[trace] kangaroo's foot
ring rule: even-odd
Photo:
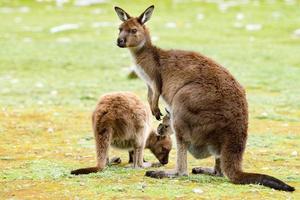
[[[164,178],[174,178],[180,176],[188,176],[188,174],[186,173],[178,173],[177,170],[170,170],[166,171],[146,171],[145,177],[146,176],[153,178],[161,179]]]
[[[222,172],[213,168],[212,168],[196,167],[192,169],[192,174],[203,174],[207,175],[216,176],[222,177],[224,176]]]

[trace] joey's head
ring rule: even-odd
[[[152,131],[148,139],[147,144],[147,148],[151,149],[150,150],[155,156],[159,161],[160,163],[164,165],[168,163],[169,157],[169,152],[171,151],[172,147],[172,141],[170,135],[159,135],[154,131]]]
[[[151,43],[151,39],[150,38],[149,33],[144,24],[151,18],[152,13],[154,9],[153,5],[149,7],[138,17],[132,17],[122,9],[118,7],[115,7],[115,10],[119,18],[122,22],[122,23],[119,28],[119,35],[117,41],[117,45],[122,48],[140,49],[142,47],[147,43]]]
[[[171,129],[170,122],[170,114],[168,110],[166,108],[165,111],[166,109],[166,114],[163,118],[161,123],[159,125],[157,129],[157,133],[160,135],[169,135],[173,134],[172,127]]]

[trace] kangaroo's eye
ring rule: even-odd
[[[131,29],[131,33],[135,34],[137,31],[137,29]]]
[[[170,125],[165,125],[165,128],[168,128],[169,126]]]

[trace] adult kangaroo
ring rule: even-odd
[[[144,24],[149,20],[153,12],[154,6],[150,6],[138,17],[132,17],[121,8],[115,7],[116,12],[122,22],[117,43],[119,47],[129,49],[136,64],[136,72],[140,78],[146,82],[148,87],[148,100],[153,114],[159,121],[161,114],[158,104],[160,95],[166,103],[170,112],[170,124],[176,136],[177,146],[177,162],[176,169],[171,171],[147,171],[146,176],[157,178],[170,177],[188,175],[187,168],[187,150],[196,158],[200,159],[215,155],[216,164],[214,169],[201,168],[194,168],[192,173],[198,173],[222,176],[223,172],[234,184],[259,184],[279,190],[290,191],[296,190],[280,180],[270,176],[262,174],[244,172],[242,169],[242,159],[245,148],[247,138],[248,120],[248,109],[246,97],[244,89],[228,70],[208,57],[195,52],[178,50],[164,50],[152,45],[150,34]]]

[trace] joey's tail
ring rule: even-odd
[[[71,171],[71,174],[76,175],[84,174],[95,173],[99,171],[99,167],[90,167],[86,168],[82,168],[75,170]]]
[[[221,154],[221,166],[223,171],[227,176],[230,180],[232,182],[236,184],[258,184],[278,190],[286,191],[291,192],[295,190],[295,188],[274,177],[268,175],[255,173],[249,173],[243,172],[241,167],[242,157],[243,152],[233,152],[227,151],[225,154],[224,150]]]
[[[101,125],[103,124],[97,125],[97,121],[93,121],[93,125],[94,133],[97,158],[97,166],[95,167],[82,168],[75,170],[71,171],[71,174],[77,175],[84,174],[95,173],[103,170],[105,167],[107,163],[109,146],[110,146],[110,141],[112,129],[110,128],[104,128],[106,127]]]

